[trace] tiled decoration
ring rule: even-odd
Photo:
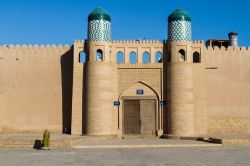
[[[168,40],[171,41],[192,41],[192,31],[191,22],[189,21],[184,21],[180,20],[178,21],[173,21],[169,22],[168,33]]]
[[[111,41],[111,23],[112,22],[101,19],[99,20],[93,20],[89,22],[88,29],[88,40],[91,41],[109,42]]]

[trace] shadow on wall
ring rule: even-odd
[[[82,111],[83,109],[82,116],[82,134],[86,134],[86,124],[87,126],[86,121],[86,110],[85,112],[86,108],[86,103],[85,105],[86,101],[85,103],[86,99],[85,101],[86,97],[86,83],[85,85],[86,79],[86,75],[85,73],[86,69],[86,65],[84,65],[83,68],[83,81],[82,79],[83,83],[82,96]]]
[[[82,134],[86,134],[86,124],[87,126],[86,121],[87,123],[86,116],[86,103],[85,105],[86,101],[85,103],[86,99],[86,83],[85,85],[86,79],[86,72],[85,74],[86,68],[86,62],[90,61],[89,60],[88,52],[86,48],[88,48],[88,44],[87,40],[85,40],[84,49],[85,47],[84,53],[85,51],[85,59],[86,57],[83,67],[83,77],[82,82],[83,80],[82,85],[83,85],[82,94],[82,111],[83,109],[82,116]]]
[[[169,75],[167,73],[167,63],[165,62],[170,62],[171,60],[171,54],[170,49],[168,52],[168,45],[166,42],[164,45],[162,58],[163,68],[163,77],[162,75],[163,82],[163,86],[162,84],[163,90],[163,99],[167,101],[168,101],[167,94],[167,77],[165,76]],[[168,112],[167,105],[164,105],[163,108],[163,133],[166,134],[168,133]]]
[[[72,108],[72,98],[73,80],[73,48],[70,49],[70,50],[63,55],[61,57],[61,74],[62,92],[62,129],[63,133],[67,134],[71,134],[71,126]]]

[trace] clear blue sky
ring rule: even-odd
[[[192,18],[193,32],[193,39],[223,38],[227,38],[227,33],[233,30],[239,33],[239,44],[246,46],[250,45],[250,28],[249,11],[250,1],[246,0],[156,0],[1,0],[0,3],[0,44],[72,44],[74,39],[87,39],[87,17],[90,12],[99,6],[104,8],[111,15],[112,21],[112,31],[114,40],[137,39],[137,38],[158,39],[162,40],[167,38],[167,19],[169,14],[176,8],[182,8],[188,11]]]

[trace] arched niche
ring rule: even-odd
[[[163,56],[161,52],[159,50],[157,53],[156,51],[155,58],[155,63],[162,63],[163,59]]]
[[[134,51],[130,53],[129,58],[130,63],[134,64],[137,63],[137,55]]]
[[[200,53],[196,51],[196,52],[193,53],[193,63],[200,63],[201,62],[201,58]]]
[[[186,53],[184,49],[180,49],[178,53],[178,57],[179,61],[185,61],[186,59]]]
[[[96,52],[96,61],[103,61],[103,51],[100,49],[99,48]]]
[[[150,63],[150,56],[148,52],[144,52],[142,56],[142,62],[147,64]]]
[[[119,51],[116,55],[116,59],[118,64],[124,63],[125,59],[124,53],[120,51],[120,53]]]
[[[86,53],[84,52],[80,52],[79,55],[79,63],[86,63],[86,58],[87,60]]]

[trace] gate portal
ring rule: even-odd
[[[156,132],[156,113],[155,115],[156,109],[156,101],[152,99],[145,99],[139,100],[125,99],[124,102],[124,130],[123,134],[155,134]]]

